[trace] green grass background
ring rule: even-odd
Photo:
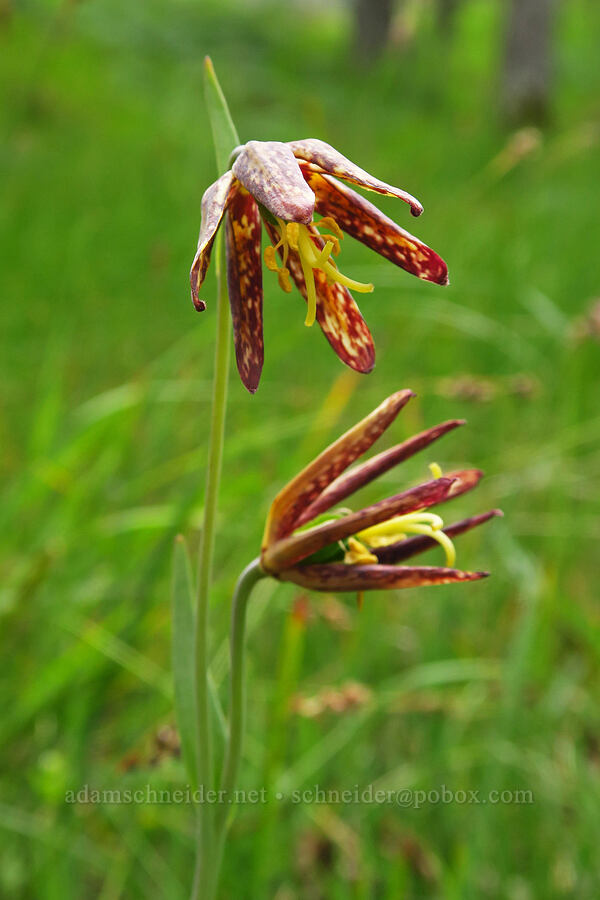
[[[331,627],[323,599],[312,596],[308,618],[292,614],[299,594],[292,586],[261,585],[251,607],[248,644],[249,714],[241,787],[276,790],[365,788],[533,791],[533,804],[324,804],[285,802],[243,806],[234,824],[224,872],[223,898],[595,898],[600,895],[598,575],[600,436],[598,343],[573,339],[574,324],[600,292],[600,71],[597,60],[600,11],[592,0],[564,3],[559,19],[553,120],[532,152],[502,168],[511,138],[497,112],[503,4],[465,2],[453,41],[442,43],[427,12],[415,42],[391,52],[369,73],[360,72],[348,51],[349,20],[344,10],[287,4],[92,0],[62,5],[29,0],[0,21],[2,408],[0,752],[0,897],[5,898],[186,898],[193,870],[194,814],[188,805],[65,804],[67,790],[186,786],[182,763],[170,757],[150,766],[155,731],[172,722],[169,586],[173,536],[183,531],[196,548],[202,508],[215,303],[200,317],[189,303],[187,275],[195,248],[202,192],[216,175],[201,89],[202,58],[211,53],[243,140],[319,136],[377,175],[417,194],[427,211],[412,221],[404,205],[382,199],[378,205],[437,249],[449,263],[452,285],[445,289],[419,282],[347,239],[343,252],[343,270],[377,285],[360,303],[377,343],[377,368],[368,378],[348,377],[318,331],[303,328],[304,304],[265,275],[266,364],[259,392],[252,399],[232,377],[213,607],[213,674],[226,701],[228,600],[237,572],[257,553],[268,504],[280,486],[330,440],[397,388],[419,392],[383,441],[390,443],[448,417],[465,416],[469,424],[364,493],[370,502],[423,478],[433,457],[446,468],[475,464],[488,473],[477,492],[454,503],[453,517],[501,505],[507,517],[459,540],[459,565],[492,570],[492,579],[472,585],[368,595],[361,613],[347,597],[345,629]],[[353,681],[365,684],[372,696],[359,710],[307,719],[290,712],[290,699]],[[456,376],[487,380],[479,400],[456,391]],[[212,272],[204,295],[215,295]]]

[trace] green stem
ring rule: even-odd
[[[234,593],[232,607],[230,646],[230,691],[229,734],[220,786],[219,802],[216,808],[216,838],[214,858],[214,877],[211,889],[206,895],[206,900],[212,900],[216,892],[228,823],[228,815],[231,810],[233,796],[240,764],[244,729],[245,711],[244,648],[247,604],[255,584],[262,578],[266,577],[260,566],[260,559],[254,559],[244,570],[238,579]]]
[[[212,740],[208,682],[208,641],[209,593],[211,584],[218,496],[222,465],[230,351],[230,318],[226,280],[224,272],[224,252],[222,233],[217,236],[216,243],[218,291],[216,340],[213,388],[203,524],[200,544],[196,616],[195,649],[198,786],[207,790],[212,787],[213,775]],[[212,880],[213,858],[213,808],[207,804],[199,807],[199,837],[192,900],[205,896],[205,885]]]

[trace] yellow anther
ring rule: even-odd
[[[290,293],[292,289],[289,276],[289,270],[285,267],[283,267],[278,270],[278,279],[279,285],[284,292]]]
[[[292,249],[297,251],[298,249],[300,230],[300,224],[293,222],[287,224],[286,229],[287,240]]]
[[[360,565],[378,563],[377,557],[369,551],[365,545],[355,538],[351,537],[348,540],[348,549],[345,554],[344,559],[344,563],[352,565]]]
[[[432,462],[428,466],[432,476],[435,479],[442,477],[442,470],[440,466],[436,462]]]
[[[341,240],[344,236],[342,231],[340,227],[334,218],[329,216],[325,216],[316,224],[319,230],[325,228],[333,232],[336,237]]]
[[[276,250],[271,244],[265,248],[264,253],[264,258],[265,264],[270,271],[277,272],[279,271],[279,267],[276,255]]]
[[[341,249],[340,242],[338,238],[333,236],[327,235],[327,240],[333,244],[332,254],[337,257],[339,254]]]

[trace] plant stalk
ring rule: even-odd
[[[232,808],[232,801],[240,765],[245,721],[245,692],[244,659],[245,633],[247,604],[253,589],[257,582],[266,576],[260,567],[260,561],[257,557],[244,569],[237,582],[233,596],[230,641],[230,691],[229,732],[224,763],[220,785],[219,802],[216,807],[213,880],[212,891],[206,895],[207,900],[212,900],[216,893],[227,831],[229,814]]]
[[[211,584],[218,499],[222,465],[230,354],[230,316],[225,268],[223,232],[216,238],[217,276],[218,284],[216,340],[211,414],[203,524],[200,542],[195,627],[195,656],[197,736],[197,754],[198,786],[207,791],[213,787],[212,722],[210,712],[208,676],[208,649],[209,593]],[[195,875],[191,898],[197,900],[206,896],[206,886],[213,882],[213,810],[210,804],[199,806],[198,841]]]

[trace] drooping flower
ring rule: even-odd
[[[437,464],[430,465],[433,479],[355,512],[337,507],[350,495],[464,422],[456,419],[448,420],[382,452],[346,471],[350,465],[367,451],[394,420],[399,412],[414,394],[406,390],[393,394],[369,415],[326,449],[278,494],[270,508],[261,551],[261,565],[264,571],[276,578],[319,591],[363,591],[478,580],[489,573],[462,571],[454,568],[455,552],[452,538],[502,513],[495,509],[445,526],[441,517],[429,509],[475,488],[483,473],[477,469],[467,469],[443,476]],[[446,557],[444,566],[418,566],[397,564],[436,545],[441,545]]]
[[[405,200],[416,217],[424,210],[420,203],[408,193],[374,178],[321,140],[309,139],[288,143],[251,141],[234,151],[232,167],[207,189],[202,199],[202,219],[197,252],[190,272],[192,299],[197,310],[202,311],[207,305],[198,296],[209,265],[212,246],[223,216],[226,211],[227,272],[237,366],[244,385],[252,393],[258,388],[264,358],[261,247],[261,219],[272,244],[265,249],[265,265],[277,274],[280,287],[290,293],[292,279],[307,303],[306,326],[318,321],[329,343],[343,362],[361,373],[372,371],[375,355],[372,336],[348,288],[358,292],[371,292],[374,286],[356,281],[341,273],[335,261],[344,231],[395,264],[422,279],[441,284],[448,284],[447,266],[435,252],[384,215],[374,205],[335,178],[340,178],[371,191]],[[315,213],[323,217],[315,222]]]

